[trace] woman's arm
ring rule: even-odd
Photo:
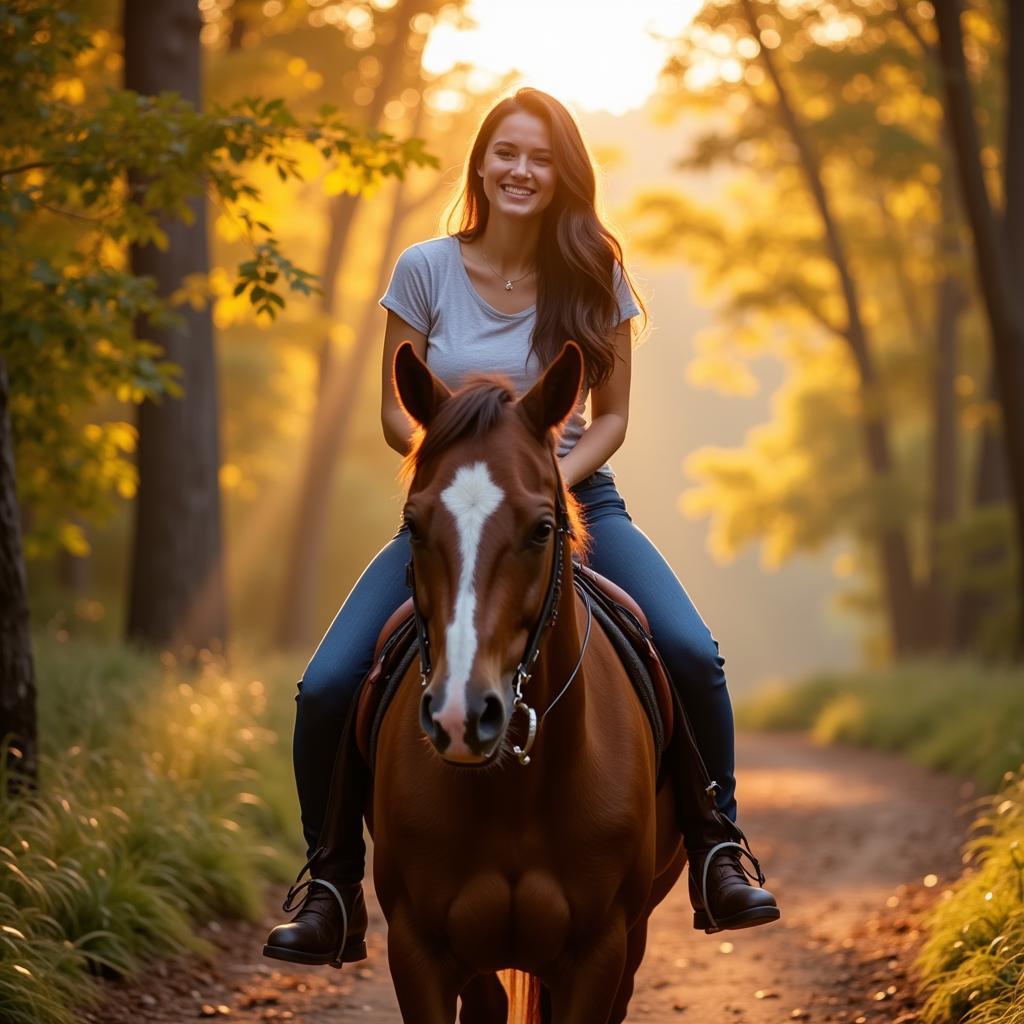
[[[389,446],[404,456],[411,448],[414,425],[401,407],[395,394],[392,379],[394,357],[401,343],[406,340],[411,341],[417,354],[425,361],[426,355],[426,335],[418,331],[392,311],[388,310],[385,333],[382,366],[381,419],[385,439]]]
[[[591,391],[591,423],[583,432],[573,449],[560,460],[561,470],[567,485],[571,487],[601,467],[622,444],[627,430],[631,371],[631,339],[630,320],[621,321],[613,335],[615,353],[612,373],[604,383]]]

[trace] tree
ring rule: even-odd
[[[203,114],[172,92],[150,97],[115,89],[94,105],[67,99],[69,83],[79,83],[75,62],[93,46],[75,11],[62,4],[23,0],[8,5],[9,16],[0,24],[0,83],[5,95],[5,116],[0,128],[0,226],[4,231],[4,258],[0,263],[0,358],[6,375],[0,403],[0,508],[5,528],[0,543],[0,647],[0,732],[30,778],[35,764],[34,708],[21,531],[10,526],[18,502],[32,521],[53,522],[95,512],[94,500],[132,481],[106,466],[135,441],[124,425],[80,424],[81,412],[112,396],[136,404],[159,394],[176,395],[175,368],[156,343],[136,338],[132,325],[140,319],[157,330],[174,320],[174,309],[156,295],[153,281],[124,270],[124,246],[167,243],[166,222],[190,217],[190,202],[207,190],[244,224],[252,256],[239,266],[235,290],[268,317],[284,304],[283,287],[310,294],[314,277],[285,258],[268,225],[253,218],[250,208],[261,198],[242,170],[251,160],[265,161],[285,181],[299,176],[296,147],[314,147],[324,158],[344,162],[356,190],[430,160],[419,139],[400,143],[388,134],[366,135],[329,111],[301,124],[280,101],[250,98]],[[144,192],[128,187],[129,181],[146,181]]]
[[[5,360],[0,352],[0,727],[3,731],[9,774],[34,779],[37,773],[36,724],[35,708],[36,700],[34,669],[31,653],[26,577],[22,549],[20,518],[14,487],[14,448],[8,413],[10,394]]]
[[[665,73],[667,82],[683,84],[665,103],[712,112],[712,128],[700,134],[679,167],[699,171],[724,162],[740,169],[750,181],[750,193],[731,201],[728,218],[711,218],[664,195],[649,196],[637,205],[664,219],[647,243],[664,251],[689,245],[716,283],[732,289],[729,314],[734,341],[723,337],[715,352],[721,363],[727,349],[740,354],[776,348],[796,373],[799,365],[790,354],[816,339],[836,338],[856,372],[855,416],[844,421],[861,434],[853,473],[864,469],[863,489],[875,497],[874,512],[856,535],[875,548],[882,599],[893,650],[908,651],[936,642],[933,617],[920,614],[924,594],[938,586],[936,558],[923,574],[908,514],[920,506],[920,489],[905,472],[910,436],[907,397],[928,409],[932,437],[941,436],[943,456],[932,452],[930,488],[933,534],[948,514],[955,439],[950,401],[955,360],[938,358],[928,342],[941,340],[948,357],[962,305],[955,293],[958,210],[941,202],[944,161],[920,53],[889,12],[850,3],[823,8],[729,0],[707,5],[683,38]],[[934,281],[935,309],[926,315],[916,295]],[[906,376],[910,366],[935,374],[931,388]],[[832,520],[851,523],[843,508],[833,502]],[[730,225],[743,211],[749,222],[737,230]],[[761,521],[767,532],[780,517],[768,515]],[[911,383],[912,395],[897,395]]]
[[[980,286],[989,322],[994,367],[1008,461],[1018,553],[1024,549],[1024,294],[1019,286],[1024,274],[1024,31],[1024,10],[1019,3],[1007,3],[1005,70],[1006,87],[1003,168],[1004,210],[998,214],[987,184],[964,49],[962,7],[959,0],[935,0],[935,16],[945,88],[945,108],[954,147],[959,184],[972,232]],[[1017,657],[1024,656],[1024,574],[1017,565],[1017,618],[1014,642]]]
[[[160,345],[166,356],[181,368],[181,394],[176,401],[145,400],[138,408],[138,460],[139,488],[136,502],[127,626],[128,638],[153,646],[167,645],[195,650],[220,647],[228,636],[221,550],[220,469],[218,389],[210,308],[204,304],[201,308],[186,307],[176,324],[158,328],[141,319],[137,331]],[[194,0],[170,0],[156,5],[143,0],[125,0],[124,9],[125,87],[147,97],[170,90],[201,111],[200,12]],[[208,274],[206,201],[202,195],[190,200],[188,219],[160,224],[167,241],[161,248],[151,242],[131,246],[131,266],[134,274],[155,280],[157,294],[167,299],[190,274]],[[137,179],[131,186],[143,196],[148,184]]]

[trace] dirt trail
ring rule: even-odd
[[[796,735],[741,735],[738,743],[739,817],[783,910],[781,920],[769,926],[708,936],[692,929],[685,877],[652,917],[648,953],[638,977],[629,1022],[649,1024],[673,1021],[742,1024],[773,1024],[793,1020],[901,1024],[917,1020],[907,971],[919,938],[915,923],[920,911],[957,875],[971,789],[958,781],[921,770],[894,756],[842,748],[818,748]],[[383,919],[373,906],[368,961],[339,972],[326,968],[289,969],[258,955],[266,931],[283,916],[276,913],[257,925],[214,925],[206,934],[225,950],[214,969],[191,961],[161,967],[144,985],[112,985],[110,1005],[84,1019],[110,1024],[192,1021],[206,1016],[235,1021],[401,1024],[386,962]]]

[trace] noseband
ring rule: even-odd
[[[587,628],[576,665],[562,689],[538,720],[537,712],[524,701],[523,688],[530,681],[532,667],[538,656],[544,634],[557,620],[559,603],[562,591],[564,567],[564,550],[567,537],[574,538],[575,534],[567,511],[560,474],[556,464],[556,531],[554,561],[541,612],[529,635],[524,653],[515,670],[513,714],[520,711],[527,716],[527,736],[524,745],[513,745],[513,751],[522,765],[528,765],[531,759],[529,753],[535,741],[539,725],[566,692],[579,671],[591,632],[592,611],[588,595],[581,590],[588,612]],[[416,599],[413,561],[411,557],[406,567],[406,583],[411,588],[413,609],[419,654],[422,688],[429,684],[432,667],[427,628]]]

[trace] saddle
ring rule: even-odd
[[[594,617],[601,625],[616,651],[635,689],[650,723],[657,753],[656,773],[660,779],[661,756],[671,740],[674,729],[674,706],[667,671],[655,645],[647,618],[635,599],[615,583],[574,559],[572,563],[574,587],[589,598]],[[380,632],[375,647],[373,664],[360,689],[356,713],[356,741],[361,754],[371,769],[375,762],[377,740],[385,712],[418,652],[412,596],[393,611]]]

